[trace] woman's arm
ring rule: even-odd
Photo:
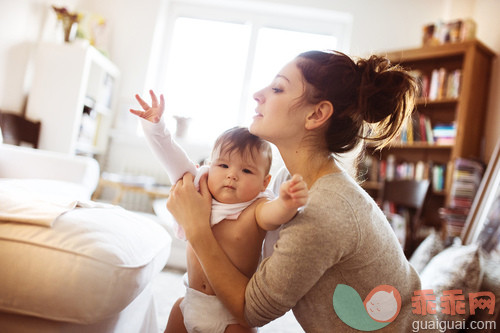
[[[172,188],[167,203],[167,207],[177,221],[184,228],[186,236],[198,258],[213,289],[217,296],[226,307],[236,318],[240,324],[248,326],[244,317],[245,297],[245,290],[249,279],[234,266],[220,246],[213,235],[209,220],[211,207],[211,196],[207,185],[206,174],[200,180],[200,192],[196,191],[191,174],[186,174]]]
[[[256,207],[256,221],[261,228],[268,231],[277,229],[281,225],[291,220],[297,214],[297,209],[305,205],[308,199],[308,192],[307,185],[301,176],[296,174],[289,180],[281,184],[279,197],[278,197],[273,200],[263,202]]]

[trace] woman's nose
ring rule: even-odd
[[[264,97],[262,93],[263,91],[263,89],[262,89],[258,91],[253,94],[253,96],[254,100],[258,102],[259,104],[263,102],[264,101]]]

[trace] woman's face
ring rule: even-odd
[[[254,98],[257,102],[256,114],[249,129],[251,133],[278,145],[285,143],[291,143],[303,137],[305,117],[308,105],[297,106],[306,91],[302,74],[296,63],[297,60],[293,60],[284,67],[273,80],[270,85],[262,89],[254,94]]]

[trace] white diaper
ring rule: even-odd
[[[225,307],[219,299],[213,295],[208,295],[188,287],[187,286],[185,296],[180,304],[180,308],[184,318],[184,325],[189,333],[223,333],[228,325],[237,323],[237,321],[234,317]]]

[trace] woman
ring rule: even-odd
[[[210,198],[204,181],[198,194],[194,188],[191,175],[187,174],[173,188],[167,206],[179,223],[183,225],[188,239],[218,297],[243,325],[261,326],[291,310],[306,332],[358,331],[352,328],[371,330],[376,327],[382,331],[409,332],[414,320],[434,320],[433,316],[413,316],[411,296],[420,289],[420,278],[407,261],[397,240],[382,212],[371,198],[337,163],[336,156],[354,149],[367,134],[374,144],[383,147],[398,134],[403,125],[410,117],[418,87],[414,79],[401,68],[391,65],[388,60],[374,56],[355,62],[343,53],[311,51],[301,54],[282,69],[269,86],[254,94],[254,98],[257,102],[256,115],[250,127],[252,133],[276,145],[290,174],[301,174],[310,189],[308,204],[296,217],[282,228],[271,256],[263,260],[256,273],[249,280],[236,269],[218,245],[209,226]],[[368,320],[350,320],[344,308],[364,306],[350,301],[339,286],[359,294],[362,299],[375,297],[373,292],[382,286],[390,286],[392,291],[376,295],[389,295],[389,302],[378,307],[380,311],[389,304],[398,305],[388,310],[392,316],[382,316],[371,312],[369,301],[359,314],[351,313],[353,318],[370,315]]]

